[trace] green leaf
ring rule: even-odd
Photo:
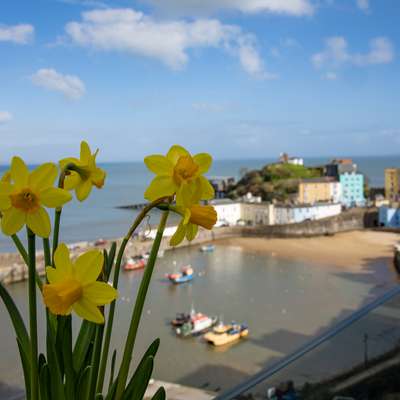
[[[103,400],[104,398],[102,394],[96,394],[95,399],[96,400]]]
[[[13,300],[4,286],[0,282],[0,295],[7,310],[13,325],[15,332],[20,344],[24,350],[25,354],[29,355],[30,350],[30,341],[24,322],[18,309]]]
[[[29,356],[25,351],[20,342],[18,338],[17,337],[17,342],[21,360],[23,370],[25,385],[27,399],[31,398],[30,397],[31,392],[30,387],[30,373],[31,369],[30,365],[31,365]]]
[[[51,324],[48,317],[47,322],[47,338],[46,342],[47,348],[47,358],[49,369],[51,373],[50,385],[51,387],[51,399],[65,400],[65,397],[62,376],[55,344],[54,336],[52,335]]]
[[[165,400],[166,398],[166,393],[164,388],[162,387],[160,387],[154,395],[151,400]]]
[[[109,383],[109,387],[111,387],[114,380],[115,371],[115,367],[117,351],[115,348],[112,355],[111,364],[111,369]]]
[[[150,357],[154,359],[159,347],[160,343],[160,338],[156,338],[151,344],[143,356],[138,366],[127,387],[125,391],[127,395],[126,399],[130,399],[129,395],[132,395],[134,390],[136,390],[136,387],[138,379],[139,379],[143,372],[142,371],[145,367],[146,362]],[[150,375],[149,380],[151,376],[152,375]],[[146,387],[147,389],[147,385],[146,383]],[[125,397],[122,398],[125,399]]]
[[[118,381],[118,377],[111,386],[110,384],[109,390],[105,399],[106,400],[113,400],[115,396]]]
[[[75,372],[78,373],[85,367],[85,360],[87,360],[88,353],[90,349],[90,345],[94,342],[95,329],[96,325],[88,321],[84,320],[82,323],[77,340],[76,341],[73,352],[73,364]]]
[[[84,368],[84,369],[82,373],[79,377],[78,382],[76,388],[76,399],[79,400],[86,400],[87,398],[89,381],[92,367],[89,365]]]
[[[67,316],[69,317],[65,317],[65,322],[64,329],[65,327],[65,332],[63,336],[62,353],[62,357],[64,362],[65,378],[65,388],[66,398],[69,399],[74,397],[75,387],[75,373],[73,365],[72,348],[72,333],[71,316]]]
[[[39,375],[39,379],[40,385],[39,384],[40,394],[40,399],[43,400],[51,400],[51,389],[49,368],[47,363],[46,363],[41,366]]]
[[[148,384],[152,374],[154,365],[154,356],[149,356],[142,362],[140,364],[131,379],[129,383],[122,396],[122,400],[143,400],[144,395],[148,386]]]

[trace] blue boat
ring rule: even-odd
[[[215,250],[215,246],[211,244],[207,244],[209,245],[204,245],[200,247],[200,251],[203,252],[213,252]]]
[[[168,274],[166,276],[172,283],[177,284],[183,283],[191,281],[194,277],[194,272],[191,266],[189,265],[184,267],[183,267],[180,273],[176,273]]]

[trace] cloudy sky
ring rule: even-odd
[[[1,0],[0,5],[0,163],[6,163],[16,152],[31,162],[56,159],[76,151],[82,137],[101,149],[102,161],[140,160],[145,154],[165,151],[172,143],[180,143],[195,151],[208,151],[218,158],[257,158],[274,156],[283,151],[305,156],[340,155],[400,154],[400,67],[398,53],[400,46],[400,0],[86,0]]]

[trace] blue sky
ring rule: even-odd
[[[400,47],[400,0],[103,0],[3,0],[0,4],[0,163],[7,163],[13,154],[19,154],[32,163],[76,154],[82,137],[101,149],[101,161],[121,161],[140,160],[145,154],[163,152],[173,143],[183,144],[193,151],[208,151],[218,158],[250,158],[273,157],[282,151],[307,156],[352,154],[357,155],[399,154],[400,124],[399,118],[400,90],[398,51]]]

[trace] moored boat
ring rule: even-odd
[[[190,321],[191,317],[192,316],[188,313],[177,313],[176,316],[176,318],[171,321],[171,325],[174,327],[180,327],[184,324]]]
[[[184,283],[192,280],[194,276],[194,272],[191,266],[189,265],[182,268],[180,273],[175,273],[167,274],[166,276],[172,283],[177,284]]]
[[[209,245],[203,245],[200,247],[200,251],[203,252],[213,252],[215,250],[215,246],[211,244],[207,244]]]
[[[233,323],[228,325],[220,324],[214,327],[213,331],[209,332],[204,335],[204,339],[209,343],[215,346],[221,346],[232,343],[249,335],[248,325],[242,324],[238,324],[233,322]]]
[[[137,257],[131,257],[127,259],[123,267],[125,271],[129,271],[141,269],[145,267],[146,265],[146,261],[143,257],[139,256],[135,256]]]
[[[178,336],[186,337],[189,336],[195,336],[203,333],[207,331],[215,325],[218,319],[217,317],[210,317],[201,313],[196,313],[190,317],[189,321],[186,322],[179,327],[176,328],[175,331]]]

